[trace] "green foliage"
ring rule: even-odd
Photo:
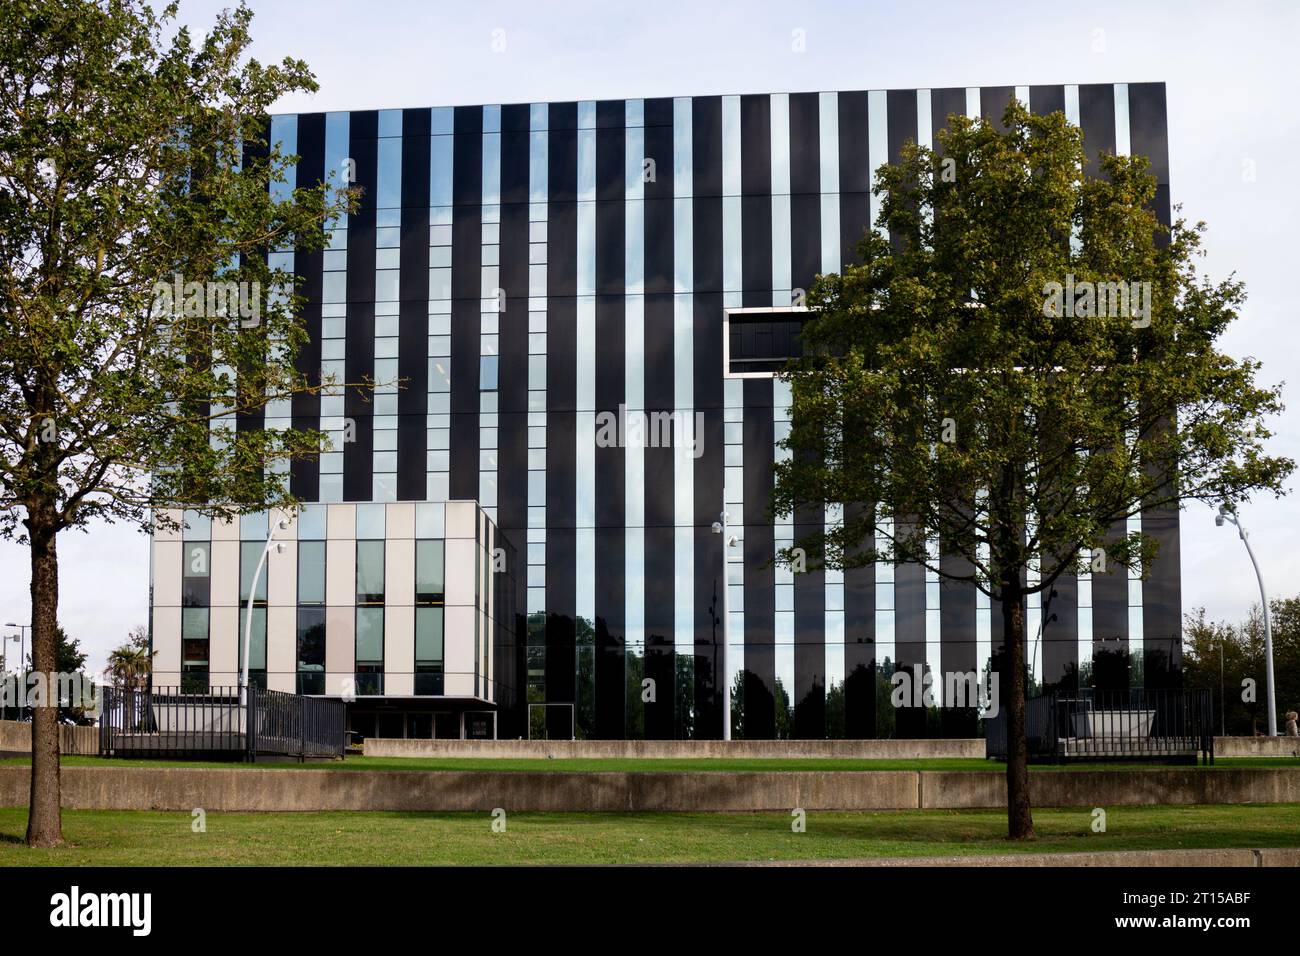
[[[1250,735],[1267,730],[1267,694],[1266,690],[1264,629],[1259,607],[1255,605],[1245,621],[1238,623],[1214,622],[1207,619],[1203,607],[1185,615],[1183,671],[1184,685],[1190,688],[1212,690],[1217,718],[1222,690],[1223,721],[1216,720],[1215,733],[1224,725],[1229,735]],[[1300,597],[1270,601],[1278,732],[1284,732],[1286,711],[1300,709]],[[1253,700],[1244,700],[1246,680],[1253,682]]]
[[[144,627],[138,626],[131,630],[125,643],[110,651],[105,672],[115,686],[123,688],[134,688],[143,687],[151,673],[152,653],[148,632]]]
[[[247,58],[251,13],[245,6],[220,14],[212,31],[198,42],[176,25],[174,4],[160,15],[133,1],[0,0],[0,380],[0,534],[20,537],[18,505],[43,537],[98,517],[145,523],[152,507],[198,503],[211,513],[288,503],[286,460],[319,452],[318,432],[235,429],[235,415],[260,410],[265,401],[320,387],[293,364],[304,337],[291,275],[268,265],[267,251],[321,246],[324,223],[346,207],[352,196],[321,186],[287,189],[284,173],[290,158],[268,143],[267,109],[286,93],[316,89],[305,63],[290,59],[269,67]],[[205,285],[187,308],[172,310],[159,292],[178,279]],[[219,282],[245,284],[247,315],[225,300]]]
[[[1245,299],[1239,281],[1212,283],[1195,272],[1204,225],[1162,227],[1149,208],[1156,188],[1143,157],[1101,156],[1101,178],[1085,177],[1081,133],[1060,115],[1033,116],[1014,101],[1004,115],[1005,133],[987,121],[952,116],[936,151],[908,143],[899,163],[877,171],[878,232],[867,232],[859,247],[862,263],[819,278],[810,294],[804,356],[785,371],[792,389],[791,457],[777,464],[773,513],[837,502],[874,502],[876,507],[846,507],[842,527],[795,542],[808,553],[808,567],[856,567],[877,561],[921,561],[948,577],[971,581],[995,597],[1036,564],[1042,572],[1025,593],[1048,587],[1084,553],[1103,548],[1112,561],[1148,568],[1155,542],[1122,533],[1124,519],[1140,511],[1194,499],[1233,506],[1257,489],[1280,493],[1293,462],[1265,454],[1266,418],[1281,411],[1278,389],[1255,386],[1258,361],[1233,359],[1215,348]],[[1150,283],[1150,314],[1081,315],[1048,302],[1050,283]],[[930,541],[966,561],[939,567]],[[888,537],[877,547],[877,521]]]

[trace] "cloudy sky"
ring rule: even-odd
[[[1217,279],[1236,271],[1250,293],[1242,320],[1223,342],[1228,352],[1261,358],[1264,383],[1300,381],[1296,341],[1295,263],[1289,262],[1287,231],[1299,219],[1295,169],[1300,156],[1300,110],[1295,109],[1295,38],[1300,32],[1300,4],[1229,2],[972,2],[715,2],[662,0],[654,4],[437,2],[422,0],[253,0],[255,55],[264,62],[290,55],[307,60],[321,84],[316,96],[289,98],[278,106],[284,112],[659,96],[958,86],[1164,81],[1168,87],[1172,193],[1187,218],[1210,224],[1204,270]],[[148,539],[130,527],[97,527],[61,539],[61,623],[88,648],[95,668],[133,625],[147,621]],[[1245,551],[1229,529],[1215,529],[1209,509],[1197,504],[1182,514],[1184,608],[1204,606],[1215,618],[1240,618],[1259,596]],[[1299,497],[1253,501],[1242,512],[1272,595],[1300,595]],[[0,623],[29,621],[27,550],[0,541]],[[1286,385],[1286,399],[1293,407],[1276,424],[1275,451],[1300,459],[1300,406],[1294,383]],[[182,0],[181,19],[201,32],[224,3]]]

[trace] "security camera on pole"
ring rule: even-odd
[[[1275,705],[1273,656],[1271,634],[1271,624],[1268,600],[1260,568],[1250,544],[1248,532],[1241,524],[1232,509],[1225,505],[1220,507],[1215,519],[1216,526],[1222,527],[1226,521],[1235,526],[1250,558],[1255,571],[1260,589],[1265,637],[1266,688],[1267,700],[1268,737],[1277,736],[1277,710]]]
[[[718,658],[716,679],[722,682],[722,701],[723,721],[722,740],[731,741],[731,709],[729,672],[727,668],[727,652],[729,641],[729,596],[728,551],[737,544],[737,536],[729,534],[727,522],[729,516],[725,509],[720,513],[719,521],[712,523],[712,533],[721,535],[723,540],[722,559],[722,640]]]

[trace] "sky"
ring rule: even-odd
[[[1300,151],[1300,110],[1295,109],[1295,38],[1300,32],[1300,3],[1228,2],[970,2],[785,2],[529,3],[300,0],[253,0],[253,55],[265,63],[290,55],[306,61],[320,82],[317,94],[286,97],[275,112],[313,111],[743,93],[1164,81],[1167,85],[1172,196],[1188,220],[1209,223],[1203,270],[1216,281],[1236,272],[1250,295],[1240,321],[1221,341],[1225,352],[1262,360],[1261,384],[1300,382],[1297,338],[1287,331],[1295,318],[1295,265],[1287,251],[1300,200],[1293,178]],[[133,527],[95,525],[85,533],[67,532],[60,539],[60,622],[87,649],[95,671],[134,625],[147,623],[149,540]],[[1239,620],[1260,597],[1247,554],[1231,528],[1216,529],[1210,509],[1195,503],[1182,513],[1183,609],[1203,607],[1213,619]],[[1272,596],[1300,595],[1300,501],[1292,480],[1288,497],[1256,499],[1240,510]],[[28,552],[11,542],[0,542],[0,624],[30,621]],[[1291,407],[1273,423],[1272,452],[1300,459],[1300,406],[1293,383],[1282,394]],[[201,35],[225,3],[181,0],[180,19]]]

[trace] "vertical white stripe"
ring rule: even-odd
[[[917,145],[926,148],[932,148],[933,144],[932,113],[932,99],[931,90],[927,89],[916,90],[917,122]]]
[[[1066,119],[1071,125],[1080,125],[1080,116],[1079,89],[1078,85],[1065,85],[1064,90],[1064,111]]]
[[[819,98],[819,124],[821,252],[820,267],[823,274],[837,273],[841,270],[840,237],[838,93],[820,93]]]
[[[980,89],[977,87],[968,87],[966,90],[966,116],[971,119],[975,119],[979,118],[981,114],[980,101]]]
[[[868,142],[869,164],[874,187],[877,169],[889,161],[887,99],[886,91],[876,91],[868,92]],[[871,227],[885,235],[884,230],[878,229],[875,224],[880,211],[880,198],[873,192],[870,197],[870,207]]]
[[[723,291],[740,293],[742,287],[741,225],[741,149],[739,96],[724,96],[722,100],[722,136],[723,202]]]
[[[788,94],[773,94],[770,98],[772,243],[772,305],[785,308],[791,304],[792,272],[791,237],[790,162],[789,101]]]
[[[1114,84],[1114,102],[1116,149],[1116,155],[1123,156],[1131,155],[1130,121],[1129,112],[1129,89],[1128,84]]]

